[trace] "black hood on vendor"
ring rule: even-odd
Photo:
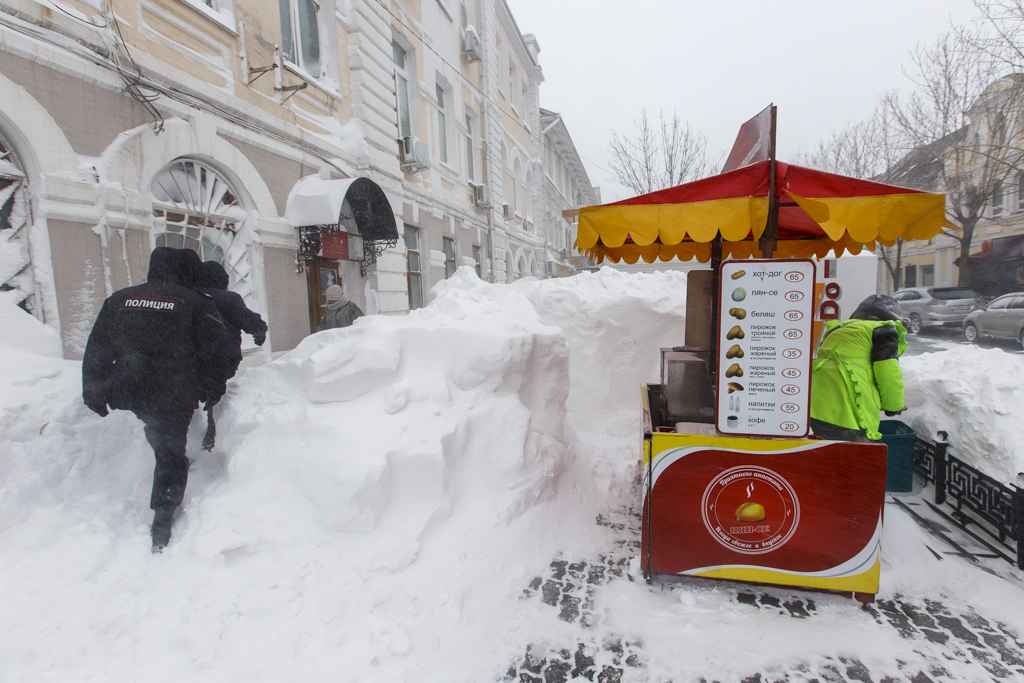
[[[882,321],[900,321],[903,316],[898,302],[890,296],[877,294],[869,296],[860,303],[850,317],[852,319]]]

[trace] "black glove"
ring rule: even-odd
[[[891,417],[901,415],[903,411],[902,410],[896,411],[890,411],[886,410],[884,412],[886,416]]]
[[[105,417],[108,413],[104,392],[93,388],[83,391],[83,402],[88,408],[102,417]]]

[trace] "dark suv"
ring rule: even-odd
[[[904,318],[908,320],[908,332],[917,334],[923,327],[938,326],[947,326],[960,327],[967,315],[982,304],[981,298],[970,289],[955,287],[915,287],[898,290],[891,296],[899,302]]]

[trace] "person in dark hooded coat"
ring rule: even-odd
[[[222,265],[213,261],[208,261],[202,264],[197,284],[196,291],[210,296],[216,306],[225,324],[227,333],[226,360],[226,379],[233,377],[242,358],[241,348],[243,331],[251,335],[258,346],[262,346],[266,340],[267,325],[259,314],[248,309],[240,295],[228,290],[229,277]]]
[[[826,323],[825,332],[812,365],[812,382],[810,424],[816,435],[833,440],[858,441],[876,441],[881,439],[879,413],[884,410],[887,416],[899,415],[904,407],[904,385],[899,359],[907,347],[899,303],[886,295],[871,295],[865,299],[845,322],[831,321]]]
[[[265,344],[267,325],[260,315],[248,309],[240,295],[228,290],[229,276],[221,264],[214,261],[202,262],[195,291],[210,297],[217,307],[226,328],[226,343],[220,358],[219,373],[220,383],[218,387],[219,391],[211,395],[205,406],[208,416],[208,430],[203,442],[203,450],[210,450],[214,447],[215,431],[215,424],[212,413],[212,409],[226,391],[226,382],[234,376],[242,359],[241,344],[243,331],[251,335],[258,346]]]
[[[186,486],[189,462],[185,454],[188,427],[197,404],[217,392],[219,356],[225,344],[225,326],[211,298],[193,290],[201,263],[195,251],[162,247],[152,251],[147,283],[120,290],[106,299],[87,342],[82,369],[84,404],[102,417],[111,409],[132,411],[145,425],[145,434],[155,453],[156,463],[150,505],[155,512],[152,533],[154,552],[160,552],[169,540],[174,510],[181,504]]]

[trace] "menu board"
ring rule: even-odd
[[[815,265],[810,259],[792,260],[729,261],[722,264],[720,276],[716,424],[718,431],[728,434],[803,437],[809,430],[813,308]]]

